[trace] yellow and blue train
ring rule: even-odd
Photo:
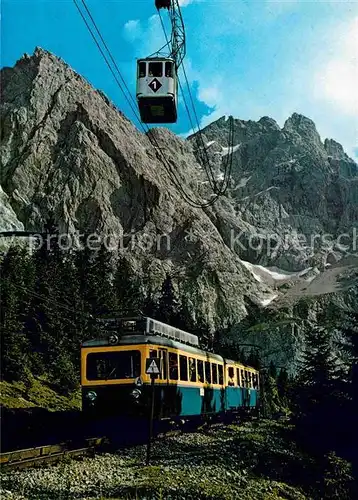
[[[260,382],[258,370],[240,363],[200,349],[198,337],[148,317],[124,318],[112,320],[109,335],[103,338],[84,342],[81,347],[81,367],[82,407],[85,414],[97,417],[119,416],[134,417],[145,417],[149,415],[151,404],[151,376],[146,373],[147,358],[159,359],[160,372],[155,380],[154,387],[154,417],[159,420],[166,419],[187,419],[245,411],[252,412],[258,409],[260,398]]]

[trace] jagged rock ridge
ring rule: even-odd
[[[278,304],[289,296],[292,282],[312,283],[344,256],[354,253],[353,239],[339,246],[334,240],[342,233],[353,231],[358,219],[358,165],[346,155],[340,145],[331,139],[322,143],[313,121],[298,114],[292,115],[281,129],[273,119],[264,116],[258,122],[235,120],[232,174],[228,191],[215,205],[204,210],[191,207],[183,198],[164,165],[159,161],[147,136],[139,132],[132,124],[101,92],[94,89],[59,58],[41,49],[36,49],[33,56],[24,56],[14,67],[2,69],[1,142],[2,168],[1,183],[6,195],[6,205],[26,229],[40,230],[49,214],[53,214],[62,232],[88,232],[109,236],[113,247],[119,245],[130,260],[139,276],[147,276],[153,285],[159,285],[166,271],[175,272],[178,291],[190,300],[194,310],[205,316],[212,326],[238,323],[247,313],[247,300],[264,306]],[[193,199],[210,198],[207,180],[199,163],[196,136],[183,140],[163,128],[152,130],[169,163],[174,167],[185,191]],[[228,122],[224,117],[204,128],[203,133],[207,154],[220,180],[227,154]],[[328,233],[332,236],[332,243],[312,245],[302,242],[299,236]],[[321,291],[335,295],[337,290],[333,287]],[[301,290],[294,300],[306,293]]]

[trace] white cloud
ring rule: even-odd
[[[333,54],[317,71],[314,77],[313,85],[314,95],[318,98],[326,100],[338,108],[346,114],[351,115],[358,116],[358,17],[351,21],[349,26],[344,28],[340,41],[333,50]]]
[[[140,22],[137,18],[136,20],[130,20],[126,22],[123,28],[123,34],[126,40],[130,41],[128,42],[133,42],[138,39],[142,36],[142,30]]]
[[[126,40],[132,43],[135,43],[135,47],[136,57],[147,57],[158,50],[165,45],[165,38],[162,29],[159,16],[155,13],[145,21],[135,20],[131,20],[125,23],[123,27],[123,35]]]
[[[184,7],[188,5],[193,3],[197,3],[202,1],[204,0],[179,0],[179,5],[182,7]]]

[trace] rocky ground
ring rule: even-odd
[[[2,474],[2,500],[47,499],[136,499],[225,499],[257,500],[283,499],[298,500],[310,498],[297,486],[304,475],[307,462],[297,451],[287,435],[290,431],[287,424],[265,421],[237,425],[219,426],[164,438],[154,442],[151,466],[145,466],[146,446],[141,446],[119,451],[114,454],[101,454],[93,458],[85,458],[81,460],[67,460],[57,465]]]

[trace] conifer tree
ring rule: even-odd
[[[260,369],[261,367],[261,363],[259,354],[258,349],[256,349],[252,348],[249,355],[247,359],[247,364],[257,369]]]
[[[269,376],[275,380],[276,380],[277,376],[277,371],[275,363],[274,363],[272,359],[270,362],[269,369]]]
[[[337,374],[337,365],[332,353],[330,333],[322,327],[314,326],[306,334],[306,345],[301,365],[299,371],[298,384],[296,390],[296,400],[295,415],[297,436],[299,441],[314,454],[321,457],[332,449],[332,438],[337,422],[333,415],[334,403],[334,385]]]
[[[104,244],[102,244],[93,259],[92,274],[92,285],[91,296],[92,314],[96,317],[100,315],[106,315],[115,308],[116,303],[115,290],[113,283],[113,268],[112,255],[106,248]]]
[[[349,313],[343,322],[343,327],[339,324],[344,340],[344,344],[340,346],[345,350],[349,357],[349,369],[346,380],[345,389],[345,403],[342,408],[341,420],[344,424],[343,428],[345,431],[344,436],[341,436],[341,443],[344,439],[345,444],[344,449],[347,458],[352,461],[352,470],[356,486],[356,494],[358,494],[358,436],[357,430],[358,408],[358,313]]]
[[[168,273],[164,280],[161,288],[161,292],[158,303],[158,307],[155,315],[158,320],[173,326],[177,326],[175,324],[178,317],[179,309],[179,302],[176,295],[172,281],[171,277]]]
[[[27,300],[27,289],[25,288],[24,271],[26,267],[27,256],[25,251],[16,247],[11,247],[1,263],[0,270],[2,281],[1,290],[0,313],[1,355],[1,373],[3,377],[9,380],[19,380],[25,375],[28,359],[29,344],[24,333],[23,315],[25,311]]]
[[[114,279],[114,288],[116,300],[115,301],[115,308],[117,316],[137,316],[142,313],[144,313],[143,309],[144,303],[143,294],[141,293],[140,284],[136,278],[127,259],[121,257],[118,261],[116,267]],[[149,302],[145,305],[147,305],[149,313]],[[151,314],[144,314],[149,316]]]
[[[50,219],[46,227],[49,231],[46,239],[34,254],[33,257],[36,273],[32,299],[27,324],[28,334],[31,338],[31,341],[36,350],[39,360],[39,365],[49,366],[54,363],[59,353],[62,349],[67,335],[66,325],[64,323],[64,318],[66,314],[61,304],[63,297],[63,285],[61,279],[61,271],[64,255],[64,253],[59,246],[58,233]],[[70,301],[68,304],[70,308]]]
[[[278,392],[280,399],[284,405],[288,405],[289,389],[289,379],[288,374],[286,368],[281,368],[278,376],[277,377],[277,384]]]

